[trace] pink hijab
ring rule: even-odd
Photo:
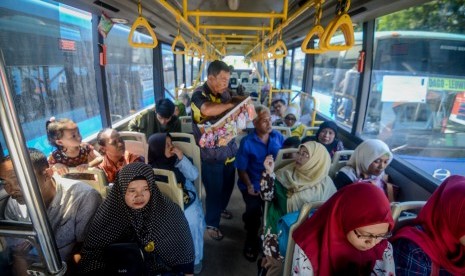
[[[367,185],[363,183],[355,183],[342,188],[317,210],[313,216],[307,220],[294,232],[293,237],[295,241],[306,254],[312,265],[315,275],[369,275],[377,260],[383,259],[383,254],[388,245],[387,239],[382,241],[367,251],[361,251],[355,248],[347,239],[347,233],[360,227],[382,223],[389,223],[389,229],[393,228],[393,221],[389,203],[382,190],[373,185]]]
[[[405,227],[399,230],[397,234],[392,238],[394,240],[401,238],[409,239],[419,246],[431,259],[433,263],[455,275],[465,275],[465,246],[461,245],[459,239],[465,235],[465,177],[454,175],[446,179],[436,190],[420,212],[414,224],[423,226],[423,231],[415,227]]]

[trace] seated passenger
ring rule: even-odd
[[[304,203],[318,201],[325,201],[335,193],[336,189],[331,179],[328,174],[331,161],[325,148],[320,144],[316,142],[308,142],[300,146],[295,162],[288,165],[278,170],[275,177],[273,172],[274,168],[274,163],[273,158],[269,156],[265,159],[264,166],[266,170],[262,176],[261,185],[261,193],[265,200],[271,200],[268,211],[267,220],[267,227],[271,229],[271,233],[277,233],[276,229],[279,218],[288,213],[296,211],[302,207]],[[263,191],[264,187],[269,187],[274,185],[274,198],[272,193],[266,193]]]
[[[178,117],[174,115],[175,107],[174,103],[168,99],[160,99],[156,105],[156,109],[150,109],[142,112],[128,123],[128,130],[132,131],[145,133],[147,139],[154,133],[181,132],[181,123]]]
[[[130,163],[137,162],[145,162],[144,157],[130,153],[130,152],[125,150],[125,145],[124,141],[116,129],[107,128],[100,131],[97,136],[97,142],[99,146],[99,150],[104,158],[102,163],[98,167],[104,171],[106,175],[107,179],[109,183],[114,183],[116,176],[117,172],[124,166]]]
[[[182,116],[186,116],[186,108],[183,102],[176,100],[174,104],[175,104],[175,108],[174,115],[178,117],[178,118]]]
[[[53,117],[48,121],[46,123],[46,127],[47,137],[50,145],[57,148],[57,149],[52,152],[48,159],[48,161],[54,171],[61,175],[68,173],[68,167],[76,167],[78,171],[84,171],[90,166],[94,166],[100,163],[102,159],[99,153],[90,145],[82,142],[82,137],[79,132],[79,129],[76,123],[69,119],[56,119]]]
[[[284,114],[285,116],[287,106],[286,105],[286,101],[282,99],[277,99],[273,101],[271,105],[273,106],[274,112],[272,115],[272,125],[275,126],[284,126]]]
[[[188,93],[184,92],[180,95],[181,102],[184,104],[185,108],[186,115],[190,116],[191,114],[191,99]]]
[[[340,151],[344,150],[343,142],[337,139],[337,135],[337,124],[331,121],[327,121],[323,123],[322,123],[316,133],[316,139],[319,143],[323,144],[329,153],[332,159],[336,151]]]
[[[49,167],[47,159],[43,153],[35,149],[29,149],[29,152],[35,176],[37,180],[51,228],[53,232],[60,255],[62,259],[70,264],[73,262],[73,254],[79,253],[80,247],[86,236],[89,223],[95,212],[102,201],[100,194],[87,184],[74,180],[58,177],[52,177],[53,171]],[[22,191],[21,190],[10,158],[7,157],[0,161],[0,176],[4,181],[5,185],[5,189],[10,196],[4,214],[5,218],[10,220],[26,222],[30,221]]]
[[[436,190],[421,210],[418,216],[414,222],[414,226],[402,227],[393,238],[394,256],[397,275],[465,275],[465,177],[455,175],[447,178]]]
[[[299,120],[299,113],[295,107],[289,106],[286,111],[284,118],[285,126],[289,127],[291,131],[291,136],[294,136],[300,138],[303,136],[305,127]]]
[[[376,186],[385,191],[385,192],[388,197],[388,184],[385,178],[385,170],[392,160],[393,156],[389,148],[383,141],[376,139],[368,139],[363,142],[355,149],[346,166],[340,169],[336,176],[334,183],[338,189],[355,182],[362,182],[371,183]]]
[[[149,145],[148,159],[150,165],[154,168],[169,170],[175,173],[177,182],[180,183],[185,191],[184,196],[184,213],[189,225],[194,244],[195,252],[194,272],[199,274],[202,268],[203,250],[204,241],[203,238],[206,226],[201,200],[198,196],[193,182],[198,176],[198,170],[184,154],[181,150],[172,144],[172,140],[170,134],[160,133],[151,136],[148,141]]]
[[[298,148],[300,146],[301,142],[301,141],[298,137],[294,136],[292,136],[285,139],[281,148],[281,149],[294,148]]]
[[[392,246],[386,239],[391,236],[390,232],[394,225],[389,202],[381,191],[372,185],[360,184],[354,184],[341,189],[325,203],[307,220],[296,229],[293,235],[296,244],[293,256],[292,275],[303,275],[307,276],[318,275],[395,275]]]
[[[121,169],[118,174],[114,185],[104,202],[97,211],[91,225],[81,253],[82,258],[79,264],[81,272],[96,275],[104,275],[106,265],[105,260],[105,251],[112,243],[136,243],[143,253],[145,268],[148,275],[154,275],[165,272],[193,274],[194,248],[188,224],[181,209],[174,203],[162,195],[155,183],[153,169],[147,164],[137,162],[129,164]]]

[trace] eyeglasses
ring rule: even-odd
[[[377,240],[381,240],[388,239],[391,237],[392,237],[392,232],[387,232],[386,234],[380,235],[371,235],[373,234],[364,235],[360,234],[354,229],[353,231],[357,238],[367,240],[373,240],[373,239]]]
[[[285,120],[290,121],[296,121],[296,118],[294,117],[285,117]]]
[[[298,151],[296,154],[299,156],[307,158],[308,158],[311,156],[307,153],[302,151]]]

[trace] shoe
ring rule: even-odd
[[[207,232],[209,236],[213,239],[218,241],[222,240],[224,236],[223,235],[219,229],[215,227],[211,226],[207,226]]]
[[[246,245],[243,250],[243,254],[246,259],[250,262],[255,262],[257,258],[258,254],[258,250],[257,250],[253,247],[249,245]]]
[[[202,261],[198,262],[200,263],[194,265],[194,274],[200,274],[200,271],[201,273],[203,267],[202,266]]]
[[[223,210],[221,214],[221,217],[225,219],[228,219],[229,220],[233,218],[233,214],[229,211],[227,210]]]

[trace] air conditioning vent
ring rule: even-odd
[[[96,5],[102,8],[109,10],[113,12],[118,12],[121,11],[117,8],[113,7],[113,6],[101,1],[97,0],[96,1],[92,2]]]

